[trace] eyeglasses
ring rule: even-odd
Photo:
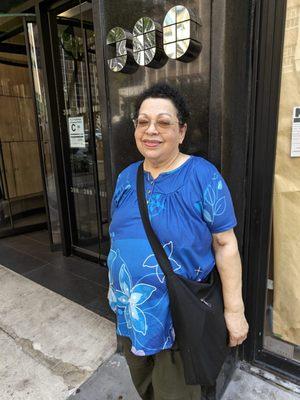
[[[172,126],[178,124],[176,123],[180,124],[180,121],[178,120],[174,122],[164,119],[159,119],[155,121],[154,122],[154,127],[155,125],[156,130],[161,132],[166,131]],[[146,118],[142,117],[140,117],[132,120],[136,130],[140,130],[143,131],[147,130],[150,126],[152,121]]]

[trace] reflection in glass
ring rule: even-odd
[[[144,61],[145,65],[148,65],[153,59],[155,55],[155,49],[151,48],[152,49],[149,49],[144,52],[144,56],[145,60]]]
[[[142,51],[144,48],[144,35],[139,35],[135,37],[133,37],[133,51],[135,52]]]
[[[77,60],[82,60],[83,56],[84,49],[83,48],[83,42],[82,38],[74,36],[74,30],[72,26],[67,26],[61,33],[60,38],[61,44],[66,53],[67,53]]]
[[[144,49],[154,48],[156,44],[155,37],[155,31],[151,31],[153,32],[146,33],[144,36]],[[155,54],[155,51],[154,52]]]
[[[96,55],[93,51],[88,53],[89,61],[90,80],[92,99],[94,132],[95,136],[96,154],[97,177],[98,181],[98,187],[99,191],[97,195],[100,201],[100,248],[101,254],[107,254],[109,246],[108,236],[108,214],[107,191],[106,184],[107,186],[104,164],[104,152],[102,132],[101,114],[100,113],[101,109],[100,104],[98,86],[98,80],[96,60]]]
[[[106,40],[109,56],[107,62],[110,69],[114,72],[132,73],[136,71],[138,67],[134,62],[131,52],[133,51],[127,49],[132,47],[132,34],[124,29],[119,27],[115,27],[108,32]]]
[[[74,228],[72,234],[72,240],[75,245],[94,251],[98,253],[99,245],[99,235],[97,221],[96,199],[94,169],[93,170],[94,161],[92,153],[92,142],[91,137],[92,131],[90,125],[87,92],[87,75],[84,52],[82,58],[75,57],[74,52],[67,51],[62,44],[60,48],[63,84],[66,121],[68,128],[73,117],[82,117],[83,121],[84,141],[84,147],[80,146],[76,147],[70,137],[70,152],[71,184],[70,189],[72,201],[71,210],[71,217]],[[83,43],[83,37],[84,31],[76,27],[72,26],[67,28],[74,35],[73,43]],[[59,24],[58,27],[58,33],[60,37],[64,34],[67,26]]]
[[[151,18],[145,17],[143,19],[143,32],[146,33],[152,31],[156,30],[155,29],[155,25],[154,21]]]
[[[34,101],[30,85],[27,54],[2,53],[0,67],[0,235],[13,234],[18,227],[32,227],[41,223],[46,224],[46,219],[39,151],[35,121]],[[7,40],[7,43],[20,45],[25,48],[25,36],[21,26],[21,32]],[[1,20],[1,27],[6,31],[9,24],[11,31],[20,25],[17,20],[9,18]]]
[[[186,22],[178,23],[177,26],[177,40],[181,40],[190,38],[190,27],[191,25],[189,21],[184,21]]]
[[[179,58],[186,53],[189,46],[190,42],[189,40],[180,40],[182,41],[177,41],[176,46],[176,57]]]
[[[190,14],[187,8],[183,6],[179,5],[175,7],[176,13],[176,22],[179,23],[185,21],[192,19],[191,18]]]
[[[53,168],[52,152],[50,144],[48,118],[46,102],[45,90],[41,65],[41,61],[39,57],[40,51],[38,36],[38,30],[36,24],[27,23],[30,48],[30,53],[32,65],[33,79],[37,109],[40,133],[41,142],[44,158],[44,172],[47,196],[50,222],[53,242],[55,244],[61,244],[61,239],[60,224],[58,212],[57,195],[56,187]]]
[[[176,46],[176,42],[175,42],[173,43],[172,43],[164,45],[164,49],[169,58],[174,59],[178,58],[177,57],[177,50],[176,52],[177,47]]]
[[[116,55],[119,56],[126,55],[126,40],[122,40],[124,41],[117,42],[116,45]]]
[[[99,254],[106,254],[108,247],[108,215],[106,181],[104,166],[104,156],[98,82],[95,48],[95,36],[92,26],[92,7],[89,2],[85,8],[85,27],[81,22],[79,27],[72,26],[74,38],[83,45],[83,59],[77,59],[69,53],[62,47],[60,48],[62,72],[64,91],[64,101],[67,126],[69,125],[69,118],[78,117],[83,119],[84,127],[84,140],[83,147],[74,146],[69,137],[69,158],[71,173],[71,180],[69,189],[71,194],[70,214],[72,227],[72,241],[74,245],[93,252]],[[114,46],[114,57],[108,61],[112,69],[119,70],[126,61],[127,56],[126,41],[127,35],[121,27],[110,31],[107,40]],[[66,26],[59,23],[58,28],[59,36]],[[72,16],[80,19],[82,14],[79,9],[77,14]]]
[[[144,67],[145,63],[145,52],[143,51],[139,51],[141,52],[134,53],[134,57],[136,61],[139,65],[143,65]]]
[[[118,72],[122,70],[124,67],[126,63],[127,57],[125,56],[121,56],[108,60],[108,64],[110,69],[114,72]]]
[[[167,13],[164,20],[163,26],[167,26],[175,24],[177,22],[176,11],[176,7],[172,7]]]
[[[196,58],[197,58],[201,50],[200,35],[199,28],[200,24],[185,6],[176,6],[169,10],[164,19],[163,25],[164,37],[164,50],[167,56],[172,59],[176,59],[185,62],[190,62]],[[173,42],[178,42],[176,47],[168,45]]]
[[[111,29],[108,34],[107,37],[107,44],[113,44],[122,40],[126,40],[126,35],[125,30],[119,27],[114,27],[116,28]]]
[[[164,36],[163,38],[164,44],[166,44],[171,43],[176,41],[176,25],[171,25],[163,28],[163,32]]]
[[[143,18],[142,18],[138,20],[135,24],[133,31],[133,36],[137,36],[143,34],[144,32],[144,23]]]
[[[133,55],[135,60],[138,65],[146,66],[154,68],[160,68],[167,62],[167,58],[163,52],[162,35],[161,27],[157,24],[149,17],[143,17],[138,20],[135,25],[133,31]],[[142,31],[142,34],[139,33]]]

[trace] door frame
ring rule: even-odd
[[[37,105],[35,97],[35,93],[33,72],[33,68],[30,50],[30,45],[29,40],[28,29],[27,25],[30,23],[36,24],[36,17],[23,17],[23,24],[25,37],[26,49],[28,60],[28,64],[30,79],[30,83],[33,101],[34,104],[35,122],[39,152],[41,171],[43,187],[43,194],[47,218],[48,234],[50,242],[50,247],[52,251],[57,250],[57,245],[54,244],[53,239],[50,216],[48,199],[47,195],[46,176],[45,164],[44,159],[44,155],[41,140],[41,134],[38,115]]]
[[[244,346],[246,360],[258,367],[269,370],[299,385],[300,367],[299,363],[286,359],[263,348],[265,310],[267,287],[268,266],[271,225],[274,174],[277,138],[277,134],[279,103],[286,10],[286,0],[268,0],[257,2],[255,34],[254,40],[256,44],[254,58],[255,62],[252,86],[252,102],[250,146],[248,188],[246,222],[245,228],[247,244],[244,260],[247,272],[247,293],[246,312],[250,327],[249,337]]]
[[[58,110],[54,64],[52,57],[52,48],[49,16],[47,2],[42,1],[35,5],[36,20],[37,22],[40,41],[41,60],[46,99],[46,105],[48,117],[50,144],[53,155],[53,169],[57,195],[57,202],[60,225],[62,250],[64,256],[71,256],[71,247],[70,224],[68,212],[68,200],[67,195],[63,151],[60,134],[60,123]]]

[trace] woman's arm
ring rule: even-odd
[[[224,232],[213,234],[213,246],[215,254],[217,268],[219,272],[222,284],[224,303],[224,314],[227,327],[229,334],[229,346],[233,347],[240,344],[246,339],[249,327],[244,315],[244,305],[242,297],[242,270],[240,257],[236,238],[233,229]]]

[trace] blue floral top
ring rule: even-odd
[[[140,161],[131,165],[121,172],[118,178],[112,204],[112,219],[110,227],[111,249],[108,257],[109,277],[109,298],[110,306],[117,316],[117,334],[129,337],[132,343],[132,352],[137,355],[150,355],[172,347],[174,336],[165,277],[158,264],[145,234],[138,207],[136,188],[136,176]],[[211,163],[200,157],[192,156],[178,168],[169,172],[162,173],[154,180],[149,172],[145,172],[145,189],[151,223],[167,254],[174,271],[190,279],[200,281],[206,277],[215,265],[214,254],[212,248],[212,234],[228,230],[237,225],[230,194],[226,184],[216,168]]]

